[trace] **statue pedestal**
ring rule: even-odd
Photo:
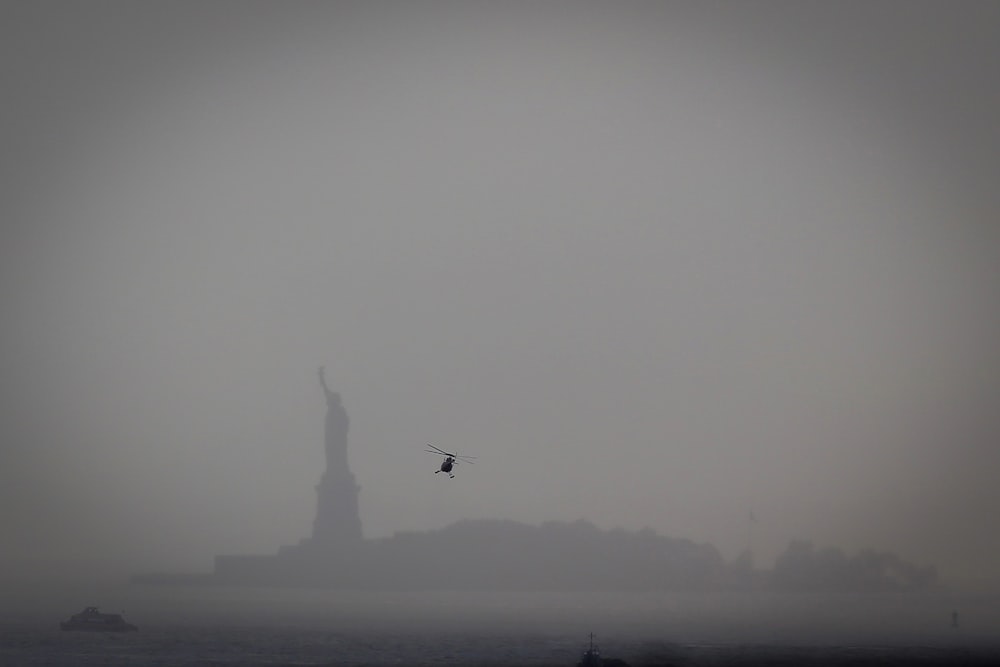
[[[332,476],[328,470],[316,487],[317,497],[317,511],[313,526],[312,543],[331,547],[361,541],[363,536],[358,506],[358,498],[360,489],[350,471],[342,471]]]

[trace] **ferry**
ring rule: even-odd
[[[125,621],[121,614],[101,613],[97,607],[90,606],[85,608],[82,612],[72,615],[69,620],[61,622],[60,626],[62,630],[97,631],[106,632],[127,632],[139,630],[136,626]]]

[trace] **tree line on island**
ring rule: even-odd
[[[436,531],[400,532],[389,538],[366,540],[364,571],[377,572],[378,587],[403,588],[569,590],[694,590],[735,589],[873,591],[925,590],[939,583],[936,568],[909,563],[893,553],[865,549],[851,556],[834,547],[816,549],[809,541],[793,541],[769,570],[755,569],[749,550],[727,562],[713,545],[659,535],[649,528],[636,531],[617,529],[603,530],[588,521],[561,522],[553,521],[532,525],[506,520],[463,520]]]

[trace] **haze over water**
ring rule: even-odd
[[[381,665],[393,664],[574,665],[593,630],[605,657],[618,657],[633,665],[868,664],[994,664],[999,646],[996,596],[828,594],[818,595],[631,593],[429,592],[419,593],[217,588],[188,589],[102,586],[103,599],[120,603],[128,619],[140,625],[138,633],[123,635],[59,632],[54,624],[73,597],[94,592],[71,587],[16,601],[17,612],[0,613],[0,661],[10,665],[145,664],[197,665],[252,664]],[[960,628],[950,628],[948,609],[954,603],[964,609]]]
[[[794,538],[854,551],[868,546],[938,566],[946,581],[974,590],[998,588],[998,393],[1000,309],[998,286],[998,5],[991,3],[447,3],[12,3],[0,32],[3,153],[0,379],[0,565],[4,581],[121,580],[149,569],[209,571],[216,553],[269,553],[309,535],[322,460],[323,397],[314,374],[321,364],[351,417],[349,462],[361,486],[360,511],[366,537],[438,528],[464,518],[591,522],[713,543],[730,560],[748,547],[763,568]],[[451,481],[434,475],[426,442],[480,458]]]

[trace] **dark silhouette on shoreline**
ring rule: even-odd
[[[326,382],[324,368],[318,370],[319,382],[324,393],[327,407],[324,430],[326,469],[317,487],[317,511],[313,527],[312,544],[334,549],[339,545],[355,543],[362,539],[362,528],[358,506],[358,497],[360,490],[349,467],[347,454],[349,419],[339,394],[330,390]]]
[[[817,551],[809,541],[793,541],[777,559],[769,577],[770,586],[778,590],[789,590],[886,591],[927,589],[937,581],[937,570],[931,566],[917,566],[903,560],[895,554],[865,549],[850,558],[837,548],[829,547]]]
[[[133,576],[134,583],[320,587],[405,590],[733,590],[763,589],[793,591],[850,590],[862,591],[915,590],[933,587],[938,577],[933,567],[917,567],[892,554],[865,550],[850,558],[834,547],[817,551],[809,542],[795,541],[778,558],[772,571],[755,570],[749,549],[732,562],[726,562],[714,546],[660,535],[648,528],[637,531],[603,530],[584,520],[569,522],[549,521],[536,526],[507,520],[463,520],[436,531],[401,531],[389,538],[364,539],[358,509],[359,488],[349,468],[347,453],[348,418],[338,393],[329,390],[322,367],[318,375],[327,403],[324,437],[327,466],[317,487],[317,510],[312,536],[270,555],[216,555],[212,574],[150,574]]]

